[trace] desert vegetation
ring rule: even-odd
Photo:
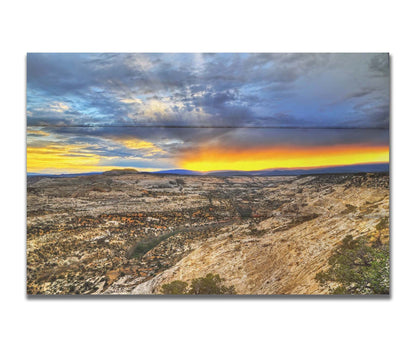
[[[323,285],[328,286],[331,294],[362,294],[366,295],[373,294],[389,294],[390,280],[390,249],[388,244],[384,244],[378,239],[372,242],[369,237],[364,236],[354,239],[350,234],[343,239],[341,244],[334,251],[329,260],[330,269],[318,273],[315,278]]]
[[[185,176],[114,171],[99,175],[68,177],[28,177],[27,200],[27,293],[32,294],[140,294],[183,293],[204,294],[208,291],[213,293],[262,294],[318,294],[337,293],[366,294],[388,292],[387,285],[376,286],[378,273],[384,280],[389,268],[381,266],[387,261],[389,237],[389,177],[385,174],[364,174],[289,176],[236,176],[226,177],[204,176]],[[349,256],[365,254],[349,262],[340,252],[347,252]],[[352,239],[342,242],[350,234]],[[349,283],[344,278],[353,276]],[[360,282],[355,276],[364,276]]]
[[[217,274],[208,273],[205,277],[201,277],[192,279],[190,286],[187,282],[177,280],[162,286],[162,293],[168,295],[221,295],[219,294],[228,295],[236,294],[234,286],[226,286],[222,284],[224,280]]]

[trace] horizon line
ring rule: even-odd
[[[99,171],[77,172],[73,173],[52,173],[26,172],[26,175],[36,175],[40,176],[45,175],[76,175],[97,174],[101,174],[105,172],[129,170],[133,170],[139,173],[143,173],[154,174],[163,173],[167,171],[181,171],[201,173],[202,174],[230,172],[239,172],[244,173],[255,172],[280,171],[301,171],[325,169],[338,168],[345,168],[357,166],[380,165],[390,165],[390,162],[372,162],[368,163],[362,163],[342,165],[333,165],[325,166],[307,167],[285,168],[272,168],[257,170],[220,170],[206,171],[192,170],[180,168],[164,169],[157,170],[153,171],[141,171],[140,168],[128,167],[117,167],[113,169],[109,170]],[[356,171],[359,173],[363,171]]]

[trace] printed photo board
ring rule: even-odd
[[[383,53],[323,54],[241,53],[97,54],[28,53],[27,58],[27,295],[281,295],[389,295],[390,281],[389,218],[389,148],[390,80],[389,55]]]

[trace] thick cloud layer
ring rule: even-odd
[[[100,156],[103,162],[117,165],[143,167],[174,167],[176,158],[184,152],[209,144],[231,147],[298,146],[330,146],[340,144],[388,145],[389,109],[389,56],[385,54],[27,54],[27,124],[32,131],[28,133],[28,145],[38,148],[52,144],[77,146]]]
[[[273,126],[334,127],[338,126],[387,127],[389,120],[389,62],[387,54],[29,54],[27,59],[28,77],[28,125],[58,124],[65,125],[122,125],[126,124],[232,126]]]

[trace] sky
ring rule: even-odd
[[[384,163],[389,161],[390,73],[388,53],[334,54],[231,53],[227,54],[108,54],[62,54],[28,53],[27,58],[27,172],[32,173],[66,173],[99,172],[117,168],[135,168],[140,171],[155,171],[169,169],[185,169],[201,171],[240,170],[258,170],[276,168],[307,168],[369,163]]]

